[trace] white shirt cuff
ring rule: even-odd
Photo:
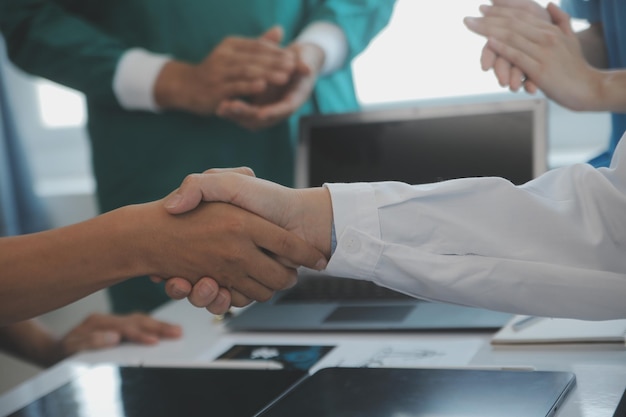
[[[324,64],[321,71],[321,75],[327,75],[337,70],[343,66],[348,56],[348,43],[345,35],[342,29],[335,24],[324,21],[318,21],[309,25],[301,32],[296,41],[301,43],[306,42],[315,44],[321,48],[325,54]]]
[[[162,68],[171,58],[165,55],[157,54],[138,48],[133,48],[124,53],[118,63],[113,80],[113,90],[116,97],[121,106],[127,110],[144,110],[156,112],[160,110],[155,101],[154,94],[154,85],[159,74]]]

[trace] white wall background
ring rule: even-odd
[[[401,103],[427,104],[429,100],[457,100],[506,98],[510,99],[512,94],[498,86],[491,73],[481,72],[479,65],[479,56],[483,41],[466,30],[462,23],[463,16],[478,15],[478,8],[485,0],[453,0],[428,2],[416,0],[398,0],[390,24],[354,62],[355,78],[357,93],[364,106],[371,107]],[[83,96],[46,81],[31,78],[13,69],[10,73],[11,99],[18,117],[18,125],[24,137],[32,168],[37,192],[45,198],[56,226],[61,226],[88,218],[96,213],[93,191],[94,183],[90,170],[90,152],[84,129],[86,117]],[[554,166],[585,160],[606,144],[609,133],[609,120],[607,114],[574,113],[552,104],[549,109],[550,164]],[[41,318],[60,335],[91,311],[108,309],[108,305],[103,295],[99,293],[87,299]],[[33,375],[40,370],[0,356],[0,393]]]

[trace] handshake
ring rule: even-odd
[[[323,271],[330,256],[332,213],[329,193],[325,188],[293,189],[256,178],[249,168],[211,169],[202,174],[190,174],[178,189],[161,201],[145,204],[146,216],[141,222],[153,217],[152,226],[145,224],[145,229],[148,233],[139,245],[148,250],[146,271],[155,282],[165,280],[166,293],[173,299],[188,298],[193,305],[206,308],[214,314],[222,314],[231,306],[244,306],[253,301],[267,301],[276,291],[288,288],[296,283],[297,267],[302,266]]]
[[[176,299],[188,297],[192,304],[203,307],[216,314],[222,314],[231,306],[245,306],[254,300],[267,301],[275,292],[295,284],[299,265],[319,270],[325,269],[330,254],[332,212],[329,192],[324,188],[296,190],[256,178],[248,168],[210,170],[202,174],[189,175],[178,189],[162,200],[122,207],[76,224],[32,234],[0,238],[0,327],[34,317],[77,300],[99,290],[138,276],[151,276],[154,281],[166,280],[167,294]]]

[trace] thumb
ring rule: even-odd
[[[192,210],[198,206],[202,200],[202,194],[201,190],[188,187],[182,187],[177,189],[164,198],[163,203],[164,208],[171,214],[181,214]],[[192,189],[180,189],[182,188],[190,188]]]
[[[280,44],[283,38],[284,34],[282,27],[277,25],[278,26],[274,26],[268,30],[260,36],[260,39],[266,40],[277,44]]]
[[[253,170],[247,167],[239,167],[235,168],[216,168],[210,169],[201,174],[189,174],[183,181],[180,187],[172,192],[163,200],[163,204],[166,210],[172,214],[181,214],[193,210],[203,201],[219,201],[230,202],[232,197],[229,189],[220,188],[222,176],[213,174],[239,174],[243,176],[251,177],[255,176]]]
[[[547,9],[549,13],[553,23],[559,27],[563,32],[570,35],[574,33],[571,24],[570,19],[570,15],[562,9],[553,3],[548,3]]]

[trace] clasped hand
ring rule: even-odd
[[[599,74],[586,60],[579,41],[571,26],[570,16],[552,2],[545,8],[530,0],[491,0],[492,5],[483,5],[479,8],[483,16],[466,18],[464,22],[470,30],[487,38],[480,60],[482,69],[486,71],[492,69],[500,85],[515,91],[523,88],[530,93],[535,93],[539,88],[550,98],[562,105],[573,110],[587,110],[593,106],[599,83]]]
[[[215,115],[232,121],[249,130],[256,130],[269,127],[289,117],[308,99],[312,91],[324,59],[323,51],[315,45],[293,43],[284,48],[280,46],[284,34],[280,27],[274,27],[257,38],[228,37],[215,47],[205,59],[195,65],[174,60],[165,65],[155,83],[155,96],[157,104],[164,109],[177,109],[205,116]]]

